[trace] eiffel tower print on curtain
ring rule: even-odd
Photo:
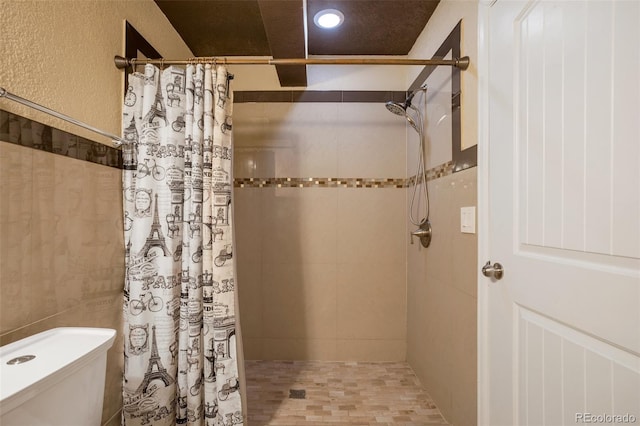
[[[154,209],[153,222],[151,226],[150,233],[146,240],[144,245],[138,254],[138,257],[147,257],[149,250],[153,247],[160,247],[163,251],[164,256],[171,256],[171,253],[166,244],[164,235],[162,233],[161,225],[159,221],[158,214],[158,196],[156,193],[154,199],[155,204]]]
[[[167,387],[174,382],[174,380],[163,366],[158,351],[156,341],[156,326],[152,325],[152,347],[148,367],[143,379],[136,391],[137,394],[146,393],[148,387],[151,381],[156,380],[161,380]]]
[[[157,81],[157,86],[156,90],[155,99],[149,110],[143,120],[145,124],[149,127],[162,127],[156,119],[162,119],[164,122],[164,126],[168,126],[168,122],[166,116],[166,110],[162,94],[162,90],[160,82],[160,76],[156,75],[158,74],[157,69],[154,75]]]

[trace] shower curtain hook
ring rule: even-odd
[[[136,63],[137,59],[135,58],[131,58],[129,61],[129,63],[131,67],[131,72],[134,73],[136,72]]]
[[[166,59],[162,58],[160,60],[160,67],[161,71],[163,71],[165,67],[165,60]]]

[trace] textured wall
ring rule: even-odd
[[[455,425],[476,425],[477,375],[476,371],[477,299],[477,235],[460,233],[460,207],[477,205],[477,183],[476,168],[471,169],[429,181],[433,241],[428,249],[408,244],[407,291],[408,295],[407,318],[407,360],[447,420]],[[476,59],[476,32],[477,6],[475,2],[442,0],[412,51],[411,56],[431,56],[462,18],[461,54],[471,56],[471,67],[461,74],[462,94],[461,123],[463,148],[476,145],[477,129],[476,113],[477,81],[474,63]],[[451,160],[451,133],[450,107],[446,110],[443,105],[450,104],[451,86],[450,72],[440,67],[426,80],[430,90],[426,98],[422,94],[416,95],[414,103],[426,112],[427,168]],[[407,161],[408,175],[414,175],[418,144],[416,133],[412,131],[408,134]],[[408,222],[407,231],[417,228]]]
[[[121,329],[123,263],[121,181],[119,170],[7,143],[0,142],[0,323],[0,344],[5,344],[56,326],[97,326]],[[136,1],[4,1],[0,2],[0,85],[9,91],[113,133],[119,134],[124,76],[113,65],[113,55],[124,52],[124,21],[128,20],[166,57],[189,57],[191,53],[152,0]],[[103,423],[120,424],[122,341],[120,335],[109,352]],[[7,101],[0,99],[1,108],[104,143],[104,138]]]
[[[3,0],[0,4],[0,24],[2,39],[0,46],[0,85],[11,92],[118,135],[120,130],[123,78],[123,73],[113,65],[113,55],[124,53],[124,21],[128,20],[164,57],[188,57],[193,55],[152,0],[112,1],[21,1]],[[59,121],[0,99],[0,107],[40,121],[60,127]],[[91,133],[80,133],[81,137],[97,137]],[[64,126],[63,130],[77,128],[69,126]]]

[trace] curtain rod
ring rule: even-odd
[[[202,57],[183,60],[151,59],[132,59],[116,55],[114,59],[115,66],[119,69],[123,69],[129,66],[149,64],[172,65],[183,65],[203,63],[211,64],[216,63],[230,65],[431,65],[438,66],[440,65],[451,66],[464,70],[468,68],[470,61],[468,56],[449,60],[445,59],[396,59],[390,58],[378,59],[335,58],[287,59],[250,58],[230,57]]]
[[[111,134],[71,117],[48,108],[9,92],[2,87],[0,87],[0,98],[4,98],[21,104],[45,113],[63,120],[111,139],[115,147],[121,146],[125,141],[115,135]]]

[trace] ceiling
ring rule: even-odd
[[[277,59],[290,58],[305,58],[305,41],[303,0],[155,0],[195,56],[272,56]],[[407,55],[437,6],[439,0],[306,0],[308,37],[307,48],[309,55]],[[276,66],[281,86],[307,86],[306,66]],[[314,14],[323,9],[338,9],[346,16],[344,22],[340,27],[329,30],[317,28],[313,21]]]

